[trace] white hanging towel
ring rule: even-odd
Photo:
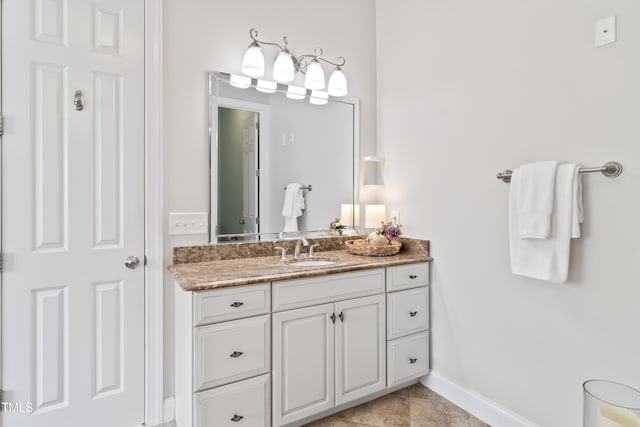
[[[284,232],[298,232],[298,227],[297,218],[302,215],[302,211],[305,207],[304,197],[302,185],[298,183],[291,183],[286,186],[283,206],[281,214],[285,217],[285,221]]]
[[[570,239],[580,237],[580,224],[582,220],[582,208],[581,185],[579,172],[577,164],[558,164],[555,176],[555,183],[553,193],[553,208],[551,216],[549,237],[545,239],[537,238],[521,238],[519,232],[519,217],[518,213],[520,193],[517,185],[510,188],[509,213],[509,232],[511,265],[512,273],[555,283],[563,283],[567,280],[569,264],[570,244]],[[517,184],[518,174],[514,172],[511,182]]]
[[[545,161],[522,165],[512,173],[511,191],[518,195],[515,210],[511,215],[517,215],[517,233],[520,238],[545,239],[550,238],[551,228],[551,217],[554,205],[554,194],[556,174],[558,161]]]

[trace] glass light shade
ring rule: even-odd
[[[325,79],[324,72],[320,63],[318,60],[314,59],[311,62],[306,71],[305,82],[305,87],[312,90],[321,89],[325,88]]]
[[[305,98],[306,94],[306,89],[302,87],[290,85],[289,84],[287,92],[286,97],[295,100],[300,100]]]
[[[383,223],[386,219],[385,205],[365,205],[365,228],[380,228],[382,221]]]
[[[234,87],[243,89],[247,88],[251,86],[251,78],[246,76],[237,75],[231,74],[230,77],[230,84]]]
[[[252,44],[245,53],[242,64],[242,72],[247,75],[251,77],[262,77],[264,74],[264,56],[260,47],[256,44]]]
[[[309,100],[311,104],[319,105],[323,105],[328,103],[328,98],[329,96],[327,92],[317,90],[313,90],[311,93]]]
[[[328,92],[330,96],[338,97],[347,95],[348,89],[346,77],[344,73],[340,67],[337,67],[333,72],[330,77],[328,87]]]
[[[276,82],[287,83],[293,81],[295,74],[295,70],[293,61],[289,52],[281,51],[278,55],[274,63],[273,72],[273,77]]]
[[[256,88],[256,90],[266,93],[273,93],[276,91],[277,87],[277,83],[275,82],[264,80],[258,80]]]

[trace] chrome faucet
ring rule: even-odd
[[[314,253],[315,248],[317,248],[321,245],[318,243],[310,246],[309,253],[309,257],[314,257],[315,255],[315,251]]]
[[[304,238],[299,238],[296,242],[295,248],[294,251],[294,258],[298,258],[299,256],[300,250],[300,246],[303,245],[306,247],[306,246],[310,246],[309,245],[308,241]]]

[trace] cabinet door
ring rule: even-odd
[[[345,403],[384,389],[386,385],[385,318],[385,294],[339,302],[335,304],[335,311],[338,318],[336,322],[336,405]]]
[[[334,326],[330,317],[334,312],[334,303],[273,314],[273,408],[274,425],[283,425],[332,408],[334,404]]]

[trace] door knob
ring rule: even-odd
[[[138,266],[140,262],[138,257],[136,256],[130,256],[125,259],[124,264],[126,267],[133,270],[134,269]]]

